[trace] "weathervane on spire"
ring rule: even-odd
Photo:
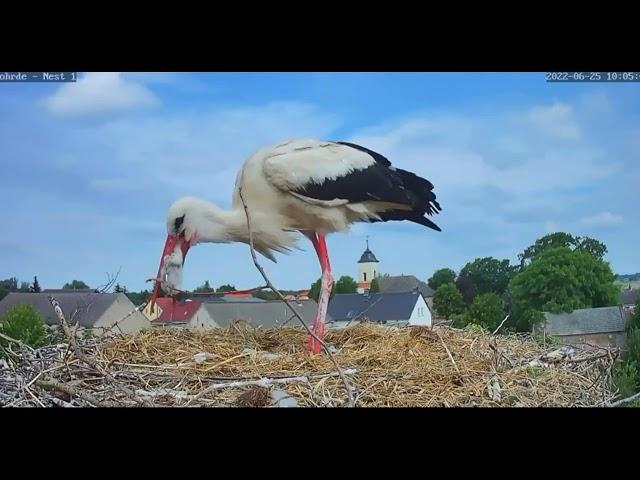
[[[369,235],[366,235],[366,239],[367,251],[369,248]]]

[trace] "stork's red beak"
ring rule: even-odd
[[[155,303],[160,291],[162,278],[161,277],[164,266],[165,257],[173,252],[178,244],[182,252],[182,258],[183,264],[190,246],[190,242],[184,239],[182,236],[173,234],[168,234],[161,258],[157,276],[156,277],[154,289],[150,301],[150,309],[153,313]]]

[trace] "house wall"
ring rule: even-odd
[[[417,295],[417,300],[411,315],[407,324],[411,325],[432,326],[432,317],[431,312],[429,308],[422,295]]]
[[[560,341],[561,343],[570,345],[584,343],[595,345],[607,348],[623,348],[626,341],[626,336],[625,332],[610,332],[606,333],[589,334],[556,336]]]
[[[127,298],[125,294],[119,293],[112,305],[107,309],[94,325],[93,330],[94,335],[99,335],[111,331],[115,333],[127,333],[136,332],[151,327],[151,323],[147,317],[138,311],[130,315],[124,320],[118,323],[118,328],[115,324],[128,314],[135,309],[135,305]]]
[[[219,328],[219,326],[209,314],[205,308],[203,303],[197,311],[186,326],[186,328],[193,330],[204,330],[214,328]]]

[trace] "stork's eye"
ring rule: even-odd
[[[184,221],[185,215],[184,215],[180,217],[178,217],[175,219],[174,230],[178,233]]]

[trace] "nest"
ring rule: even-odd
[[[616,395],[610,388],[610,372],[617,353],[598,347],[544,347],[528,336],[498,335],[441,327],[428,328],[412,327],[395,328],[365,324],[327,332],[325,341],[341,369],[342,377],[327,354],[313,355],[304,349],[306,333],[297,328],[259,329],[240,323],[227,328],[202,332],[174,329],[156,329],[89,342],[77,340],[36,350],[16,347],[0,363],[0,404],[14,406],[215,406],[258,407],[281,406],[324,407],[348,405],[344,377],[349,385],[357,407],[586,407],[608,405]]]

